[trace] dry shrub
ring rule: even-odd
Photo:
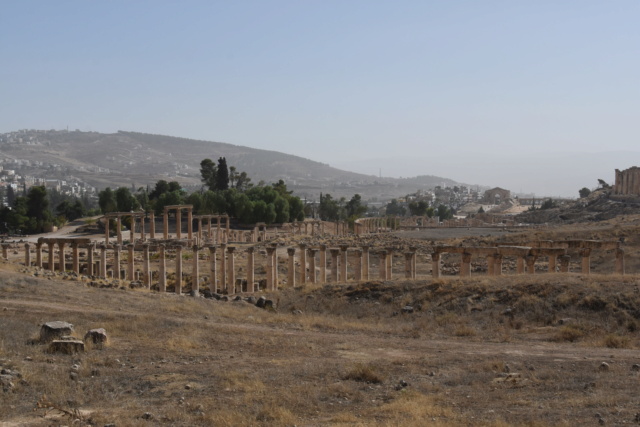
[[[603,345],[609,348],[630,348],[630,338],[626,336],[623,336],[615,334],[608,334],[603,340]]]
[[[553,340],[559,342],[566,341],[570,342],[574,342],[583,337],[584,337],[585,333],[581,328],[575,325],[568,325],[560,328],[558,330],[553,336]]]
[[[383,382],[382,376],[376,371],[376,367],[359,363],[350,370],[343,378],[345,380],[350,380],[362,382],[375,384],[379,384]]]
[[[605,309],[607,305],[607,301],[606,301],[599,296],[595,295],[588,295],[581,300],[578,304],[579,307],[595,311],[601,311]]]
[[[267,403],[259,410],[256,416],[256,421],[267,423],[268,425],[275,426],[289,426],[296,425],[297,421],[297,417],[288,409],[273,403]]]
[[[440,399],[434,396],[428,396],[414,390],[406,390],[398,394],[397,398],[379,408],[379,415],[384,417],[387,425],[418,426],[422,426],[426,425],[428,419],[428,425],[447,425],[454,424],[455,414],[452,409],[442,405]]]
[[[454,331],[454,335],[458,337],[471,337],[476,335],[476,330],[473,328],[466,325],[458,325]]]

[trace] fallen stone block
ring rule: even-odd
[[[53,322],[48,322],[42,325],[40,331],[40,342],[45,343],[49,342],[55,339],[61,338],[62,336],[69,335],[73,332],[73,325],[67,322],[61,321],[51,321]]]
[[[77,340],[55,340],[50,343],[48,350],[49,353],[76,354],[85,351],[85,346],[83,341]]]

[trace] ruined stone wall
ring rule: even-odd
[[[640,196],[640,167],[635,166],[628,169],[621,171],[617,169],[615,170],[615,174],[614,195],[631,195]]]

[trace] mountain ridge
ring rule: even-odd
[[[318,197],[321,192],[331,194],[335,197],[349,197],[358,192],[365,199],[388,199],[441,185],[460,185],[451,179],[426,174],[412,178],[384,178],[344,170],[313,160],[290,154],[220,142],[120,130],[114,133],[51,130],[47,131],[25,130],[3,134],[0,153],[5,157],[56,166],[40,171],[41,175],[45,174],[66,176],[73,175],[98,188],[125,186],[153,185],[158,179],[175,180],[188,187],[201,186],[199,167],[202,159],[209,158],[215,161],[220,157],[225,157],[229,166],[235,166],[238,171],[245,171],[256,184],[261,180],[268,183],[283,179],[296,194],[313,199]]]

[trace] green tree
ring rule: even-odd
[[[549,209],[557,207],[557,203],[550,198],[546,200],[545,200],[540,207],[541,210]]]
[[[118,212],[129,212],[137,210],[139,206],[138,200],[133,196],[129,188],[125,187],[121,187],[116,190],[114,195],[116,202]]]
[[[395,216],[404,216],[406,213],[406,208],[401,205],[398,201],[397,199],[393,199],[388,203],[386,207],[386,215]]]
[[[99,206],[103,214],[111,212],[117,212],[117,204],[114,193],[109,186],[107,188],[99,192]]]
[[[209,190],[213,190],[217,189],[216,183],[217,173],[217,167],[215,163],[210,159],[206,158],[207,159],[202,160],[200,164],[201,181],[207,186]]]
[[[436,213],[439,218],[440,221],[453,218],[453,212],[448,207],[443,204],[440,204],[437,209]]]
[[[366,204],[363,204],[361,196],[359,194],[355,194],[346,204],[345,208],[346,210],[346,214],[348,218],[358,218],[365,214],[367,210]]]
[[[584,198],[588,197],[591,193],[591,190],[586,187],[581,188],[579,191],[580,198]]]
[[[221,156],[218,160],[215,188],[218,190],[227,190],[229,187],[229,170],[227,166],[226,158]]]
[[[425,216],[429,207],[427,202],[423,200],[420,201],[413,201],[408,204],[408,208],[411,215],[416,216]]]

